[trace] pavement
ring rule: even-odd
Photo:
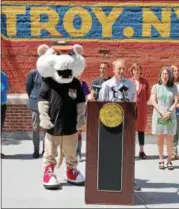
[[[31,140],[3,139],[2,142],[2,152],[7,155],[7,159],[2,159],[1,163],[2,173],[2,179],[1,183],[2,187],[1,204],[1,208],[179,208],[179,161],[174,161],[175,170],[171,171],[167,170],[158,170],[158,159],[157,146],[154,140],[150,140],[149,137],[146,141],[145,150],[148,156],[148,160],[139,160],[136,156],[135,167],[135,176],[137,184],[143,189],[139,192],[135,192],[135,205],[130,207],[129,206],[99,205],[89,205],[85,204],[85,188],[68,185],[65,181],[65,168],[64,163],[60,170],[56,170],[56,173],[62,182],[62,189],[53,191],[45,190],[42,184],[42,158],[37,159],[33,159],[32,156],[33,145]],[[79,162],[79,168],[85,176],[85,152],[86,148],[85,133],[83,136],[83,145],[82,149],[83,153],[83,162]],[[138,155],[138,144],[136,144],[136,155]]]

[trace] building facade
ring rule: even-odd
[[[7,117],[5,127],[5,132],[26,131],[31,130],[31,114],[26,105],[27,101],[27,97],[25,93],[25,84],[27,75],[30,70],[36,67],[37,54],[36,52],[38,45],[45,43],[49,45],[56,40],[67,40],[73,43],[82,43],[87,61],[87,67],[84,73],[83,77],[89,85],[91,80],[98,75],[100,62],[105,61],[111,65],[112,61],[117,58],[122,58],[126,59],[128,69],[133,62],[137,62],[141,64],[143,69],[142,74],[149,82],[150,86],[157,82],[159,72],[162,66],[179,65],[179,1],[164,1],[158,0],[152,1],[148,0],[144,1],[129,1],[124,0],[112,1],[62,1],[58,0],[54,1],[25,1],[27,0],[16,1],[2,0],[2,26],[1,30],[2,42],[2,70],[7,73],[10,84],[8,99],[8,106]],[[152,107],[149,101],[148,110],[148,116],[147,133],[150,134],[151,128],[151,121]],[[126,76],[130,76],[129,69]]]

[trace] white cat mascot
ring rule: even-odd
[[[82,129],[85,124],[85,97],[80,82],[76,77],[80,76],[83,72],[85,67],[85,58],[81,55],[83,52],[83,47],[80,45],[74,45],[64,42],[57,42],[42,56],[38,58],[37,65],[37,70],[43,78],[43,81],[39,97],[38,105],[40,116],[40,126],[46,130],[45,141],[45,152],[43,156],[44,165],[43,184],[46,189],[54,189],[58,188],[60,184],[58,181],[54,171],[55,166],[59,167],[61,165],[64,154],[66,161],[66,171],[67,181],[72,184],[79,185],[84,184],[85,180],[82,174],[77,169],[77,160],[76,153],[78,141],[77,135],[77,131]],[[57,147],[59,147],[58,160],[56,162]]]

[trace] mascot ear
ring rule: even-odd
[[[51,55],[56,54],[55,50],[53,48],[49,48],[45,53],[45,55]]]
[[[86,66],[85,58],[82,56],[84,52],[83,48],[84,47],[78,44],[76,44],[73,46],[73,50],[75,54],[74,53],[73,57],[75,60],[73,68],[74,69],[73,74],[76,77],[80,76],[83,72]]]
[[[53,55],[45,54],[40,57],[39,58],[37,61],[36,66],[38,71],[41,76],[45,78],[50,77],[52,77],[54,74],[54,66],[56,62],[57,56],[58,55]]]
[[[79,77],[83,72],[86,66],[86,63],[84,58],[80,55],[78,57],[74,57],[75,61],[73,67],[73,74],[75,77]]]
[[[73,51],[78,54],[83,55],[84,53],[83,46],[78,44],[75,44],[73,47]]]

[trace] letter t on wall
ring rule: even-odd
[[[47,7],[35,8],[37,7],[32,7],[30,12],[31,14],[31,35],[34,36],[40,36],[41,34],[41,30],[43,29],[47,30],[50,34],[52,36],[62,36],[55,28],[59,21],[59,16],[57,12],[51,8]],[[48,15],[48,22],[41,22],[40,20],[40,16],[42,15],[44,14]]]
[[[25,15],[26,11],[26,10],[25,6],[2,6],[2,14],[5,14],[6,16],[6,22],[7,36],[16,36],[17,30],[17,15]]]

